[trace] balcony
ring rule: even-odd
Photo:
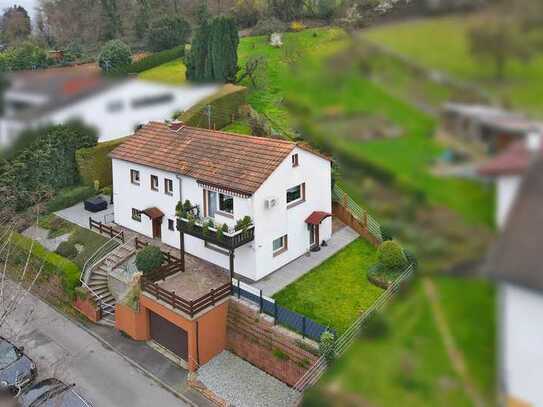
[[[248,226],[244,229],[232,232],[220,231],[211,226],[204,226],[206,221],[189,221],[188,219],[179,217],[177,221],[177,229],[182,232],[189,235],[203,240],[228,250],[232,251],[254,240],[254,225]]]

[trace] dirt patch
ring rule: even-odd
[[[319,121],[318,125],[325,131],[330,130],[330,134],[337,134],[343,137],[356,141],[366,141],[386,139],[394,139],[402,136],[402,129],[384,116],[378,116],[359,114],[346,115],[332,107],[326,110],[323,118]]]

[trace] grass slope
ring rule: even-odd
[[[326,326],[332,327],[340,333],[350,326],[359,314],[370,306],[383,291],[367,281],[367,271],[376,261],[376,249],[364,240],[358,239],[295,282],[286,287],[274,296],[278,303],[289,309],[300,313]]]
[[[182,84],[186,79],[186,67],[181,60],[174,60],[159,66],[143,72],[137,76],[141,79],[169,84],[176,85]]]
[[[543,93],[543,83],[540,79],[543,75],[543,55],[525,64],[517,61],[510,61],[507,68],[505,81],[500,83],[495,80],[495,69],[491,63],[483,63],[472,56],[469,50],[469,43],[467,35],[472,19],[463,17],[438,17],[384,25],[371,29],[366,33],[366,37],[375,42],[407,56],[427,67],[441,70],[461,79],[470,81],[478,84],[503,100],[511,103],[514,107],[538,114],[543,113],[543,105],[540,98]]]

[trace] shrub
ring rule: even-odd
[[[95,195],[96,193],[94,187],[88,186],[79,186],[74,188],[65,189],[59,192],[53,199],[49,201],[46,205],[48,212],[54,212],[65,208],[70,207],[82,201]]]
[[[47,251],[44,247],[28,238],[17,233],[13,233],[12,242],[24,258],[33,244],[32,257],[44,266],[42,272],[46,275],[55,274],[59,276],[64,290],[72,299],[74,295],[76,287],[79,285],[80,269],[75,263],[55,253]]]
[[[378,259],[380,263],[384,266],[387,271],[399,271],[407,265],[407,260],[402,248],[396,241],[390,240],[392,241],[387,241],[381,244],[378,249]]]
[[[185,45],[183,44],[170,49],[155,53],[141,59],[141,60],[134,62],[126,67],[124,70],[125,73],[133,74],[142,72],[164,64],[171,61],[182,58],[185,54]]]
[[[387,321],[383,315],[379,313],[374,312],[370,317],[366,324],[361,327],[360,336],[364,338],[373,339],[383,338],[388,334],[389,330],[389,326]]]
[[[112,185],[112,161],[109,155],[110,152],[124,142],[127,138],[122,138],[107,142],[99,143],[93,147],[78,149],[75,154],[75,158],[80,177],[83,182],[88,185],[92,185],[95,181],[99,181],[99,185],[108,186]]]
[[[272,352],[273,356],[280,360],[284,361],[289,359],[289,356],[282,350],[278,348],[274,348]]]
[[[324,19],[328,20],[332,18],[335,12],[336,6],[337,8],[336,1],[337,0],[318,0],[317,9],[317,13],[318,17]]]
[[[271,18],[263,19],[259,20],[255,26],[252,30],[252,35],[270,35],[273,33],[281,33],[287,31],[288,25],[275,17],[269,17]]]
[[[261,13],[257,5],[255,0],[237,0],[231,10],[231,14],[236,20],[236,22],[240,28],[246,28],[254,26],[257,23]]]
[[[11,70],[19,70],[45,68],[47,65],[47,54],[45,50],[36,45],[31,42],[24,42],[24,43],[11,50],[6,51],[7,62]]]
[[[300,32],[306,29],[305,25],[302,22],[298,21],[293,21],[290,25],[290,31],[296,32]]]
[[[235,228],[236,231],[240,231],[241,230],[245,232],[253,223],[251,217],[249,216],[245,216],[245,217],[237,221]]]
[[[130,48],[122,40],[111,40],[105,44],[102,48],[98,59],[98,63],[100,67],[104,72],[113,73],[121,71],[131,64],[132,60],[132,56]]]
[[[75,258],[78,254],[77,248],[75,246],[72,242],[66,241],[61,243],[60,243],[55,252],[59,255],[69,259],[71,259]]]
[[[142,249],[136,256],[136,265],[139,271],[140,271],[144,274],[147,274],[153,271],[162,265],[164,259],[163,254],[159,248],[155,246],[149,245]]]
[[[325,357],[325,358],[330,364],[335,358],[335,337],[333,333],[327,330],[328,331],[323,332],[320,338],[319,345],[319,350],[321,355]]]
[[[186,43],[189,38],[191,32],[191,28],[188,22],[180,16],[166,15],[153,21],[147,32],[146,40],[147,48],[152,51],[156,52],[170,49]]]

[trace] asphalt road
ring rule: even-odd
[[[90,334],[45,303],[29,294],[0,328],[0,334],[8,338],[19,346],[24,346],[25,352],[38,365],[39,379],[54,376],[67,383],[75,383],[79,393],[96,407],[114,407],[185,406],[184,402],[149,378],[116,353],[108,349]]]

